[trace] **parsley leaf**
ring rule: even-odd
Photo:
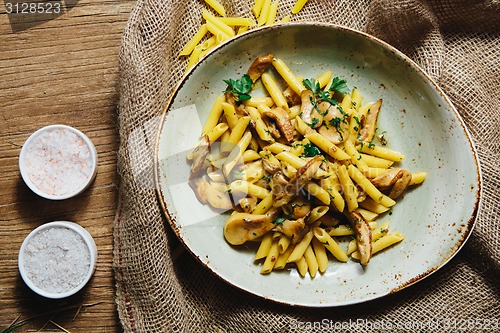
[[[275,218],[272,222],[273,224],[280,225],[280,226],[283,225],[283,224],[286,219],[287,218],[279,217],[277,218]]]
[[[321,151],[314,145],[310,143],[306,143],[304,146],[304,155],[307,157],[313,157],[317,155],[321,154]]]
[[[350,92],[350,90],[347,85],[347,81],[339,78],[340,77],[336,77],[332,80],[332,84],[330,86],[329,91],[334,92],[338,92],[344,94],[346,94]]]
[[[223,81],[228,85],[228,89],[224,91],[233,94],[237,105],[240,105],[244,101],[249,100],[251,97],[249,93],[252,88],[253,82],[248,74],[244,74],[239,80],[228,79]]]

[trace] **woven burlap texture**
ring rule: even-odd
[[[120,54],[120,96],[118,117],[120,140],[118,158],[120,203],[114,227],[114,264],[117,292],[116,300],[120,320],[125,332],[332,332],[332,322],[345,323],[362,320],[374,324],[430,323],[438,318],[454,319],[463,324],[465,319],[478,322],[471,331],[477,331],[489,320],[498,324],[500,304],[498,282],[500,263],[498,230],[500,213],[499,179],[500,63],[499,16],[500,6],[498,1],[462,0],[409,0],[403,1],[381,0],[340,0],[332,1],[310,0],[299,14],[292,17],[292,21],[307,20],[333,23],[368,32],[388,42],[409,56],[433,77],[454,103],[469,129],[480,158],[484,183],[480,211],[473,234],[459,254],[441,270],[419,283],[390,296],[366,303],[348,307],[319,309],[296,308],[275,304],[237,290],[214,276],[183,249],[162,213],[154,190],[153,171],[154,145],[160,117],[171,93],[184,73],[187,59],[178,58],[178,52],[202,22],[201,10],[208,7],[202,1],[138,0],[125,29]],[[222,1],[229,16],[251,16],[252,1]],[[278,18],[288,15],[295,0],[281,0]],[[344,331],[366,331],[368,326],[351,326]],[[414,327],[404,326],[394,331],[419,331]],[[435,331],[454,331],[442,328]]]

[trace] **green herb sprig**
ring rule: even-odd
[[[303,82],[304,86],[313,93],[313,98],[312,96],[311,102],[316,110],[321,113],[317,105],[320,101],[327,101],[333,105],[339,104],[336,100],[331,97],[331,93],[338,92],[344,94],[350,93],[350,91],[347,85],[347,81],[339,78],[340,77],[335,77],[327,91],[321,89],[320,84],[314,78],[310,79],[304,79]],[[322,114],[323,116],[327,114]]]
[[[223,92],[227,92],[231,93],[234,97],[237,105],[239,105],[243,102],[251,98],[250,92],[252,88],[253,82],[248,74],[244,74],[241,78],[236,80],[230,79],[222,80],[228,85],[228,89]]]

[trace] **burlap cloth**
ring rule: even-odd
[[[275,304],[237,290],[214,276],[185,251],[163,217],[154,191],[153,166],[154,144],[159,118],[174,87],[184,71],[187,62],[176,55],[201,23],[201,9],[207,6],[200,0],[138,0],[124,32],[120,55],[120,96],[118,120],[121,143],[118,154],[118,165],[121,182],[119,190],[120,204],[114,228],[114,263],[117,291],[116,300],[120,319],[125,332],[274,332],[331,331],[343,323],[345,331],[383,331],[383,324],[393,324],[393,331],[435,331],[418,327],[438,320],[448,320],[448,330],[444,321],[439,331],[480,331],[484,328],[498,327],[500,304],[499,282],[500,272],[499,237],[500,197],[498,193],[500,174],[499,106],[500,90],[500,2],[495,0],[408,0],[402,1],[380,0],[340,0],[334,1],[312,0],[291,20],[311,20],[335,23],[370,33],[388,42],[408,55],[430,74],[451,98],[470,130],[481,160],[484,183],[480,212],[471,238],[457,256],[441,270],[421,282],[393,295],[359,305],[337,308],[315,309],[297,308]],[[250,16],[253,1],[221,0],[230,16]],[[281,0],[279,18],[289,13],[295,0]],[[352,321],[367,324],[355,326]]]

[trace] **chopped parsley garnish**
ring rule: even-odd
[[[306,143],[304,146],[304,156],[309,157],[313,157],[317,155],[321,154],[321,152],[318,147],[310,143]]]
[[[361,123],[359,119],[355,114],[353,117],[356,122],[358,126],[361,126]]]
[[[339,117],[335,117],[331,119],[328,122],[329,125],[332,126],[336,128],[338,128],[340,125],[344,120],[344,119]]]
[[[315,128],[317,125],[319,121],[319,119],[317,118],[312,118],[312,124],[311,122],[310,127]]]
[[[234,97],[237,105],[240,105],[244,101],[249,100],[251,97],[249,93],[251,90],[253,84],[252,80],[248,74],[244,74],[239,80],[228,79],[223,81],[228,85],[228,89],[223,92],[230,92]]]
[[[284,221],[286,221],[286,218],[280,217],[276,218],[272,221],[273,224],[280,225],[280,226],[283,225]]]

